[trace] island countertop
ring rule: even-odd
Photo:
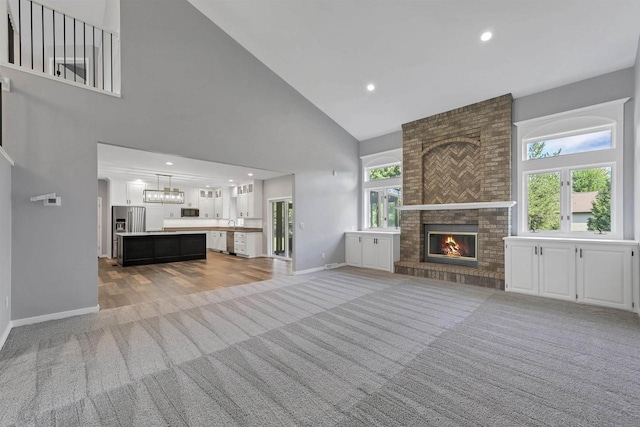
[[[172,236],[186,234],[204,234],[206,231],[195,231],[197,230],[189,231],[170,231],[166,230],[164,231],[160,231],[138,232],[116,232],[115,235],[125,237],[140,237],[157,236],[170,235]]]
[[[173,232],[208,231],[225,231],[243,233],[250,233],[263,232],[263,228],[237,227],[228,227],[210,226],[208,227],[165,227],[164,230],[169,232]]]

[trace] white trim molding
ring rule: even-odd
[[[76,316],[84,315],[86,314],[97,313],[100,309],[99,304],[95,306],[87,307],[85,308],[54,313],[26,318],[14,320],[12,322],[12,327],[17,327],[39,323],[45,322],[53,320],[58,320]]]
[[[8,161],[11,166],[14,166],[15,164],[11,157],[8,154],[0,145],[0,154]]]
[[[0,336],[0,351],[3,348],[10,333],[10,330],[11,332],[13,326],[11,320],[7,325],[4,332]]]
[[[445,210],[464,210],[481,209],[504,208],[510,208],[516,205],[517,201],[502,201],[500,202],[484,202],[462,203],[436,204],[414,205],[405,205],[397,208],[398,210],[405,211],[422,211]]]

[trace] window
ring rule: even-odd
[[[517,123],[518,133],[518,196],[519,232],[523,234],[536,233],[553,236],[622,238],[622,198],[623,106],[625,99]]]
[[[398,229],[400,225],[400,212],[397,208],[402,205],[402,149],[362,157],[363,167],[363,182],[364,202],[363,223],[365,229]]]

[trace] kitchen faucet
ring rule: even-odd
[[[234,228],[236,227],[235,220],[229,220],[228,225],[231,225],[232,221],[233,223],[233,228]]]

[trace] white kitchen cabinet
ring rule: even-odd
[[[214,218],[214,198],[200,198],[199,205],[199,218],[207,218],[209,219]]]
[[[624,309],[632,309],[632,291],[633,275],[632,260],[636,260],[635,256],[638,251],[628,247],[581,245],[578,248],[578,268],[577,272],[579,301],[591,304]]]
[[[214,190],[212,189],[206,188],[204,189],[200,189],[199,191],[199,195],[200,199],[213,199],[214,197]]]
[[[345,235],[345,260],[347,264],[353,266],[371,268],[394,272],[394,262],[398,261],[400,257],[400,233],[364,232],[347,232]]]
[[[637,272],[634,268],[633,258],[637,252],[638,243],[633,241],[603,241],[575,239],[508,237],[505,241],[505,291],[523,293],[564,300],[630,310],[633,306],[633,288],[638,282]]]
[[[255,180],[248,183],[242,184],[236,187],[237,196],[236,201],[237,207],[236,211],[237,217],[246,218],[262,218],[262,180]]]
[[[145,183],[129,182],[114,180],[110,180],[110,202],[112,206],[125,206],[129,205],[134,206],[143,206],[143,193],[146,187]]]
[[[167,219],[177,219],[181,218],[181,206],[184,206],[180,204],[163,204],[164,218]]]
[[[237,256],[241,256],[251,258],[262,255],[262,232],[252,232],[248,233],[242,232],[234,232],[234,251]]]
[[[347,265],[362,267],[362,236],[354,234],[346,234],[345,239],[346,246],[345,255],[346,259],[345,260]]]
[[[213,249],[214,243],[214,231],[208,231],[206,234],[206,249]]]
[[[227,233],[224,231],[211,231],[212,239],[212,244],[211,249],[220,252],[226,252],[227,248],[226,249],[227,244],[226,239],[227,241]]]
[[[230,188],[219,188],[214,191],[214,197],[213,218],[220,219],[230,219]]]
[[[195,188],[184,188],[185,202],[182,207],[187,208],[199,208],[199,189]]]
[[[146,231],[163,231],[164,210],[162,204],[146,204]]]

